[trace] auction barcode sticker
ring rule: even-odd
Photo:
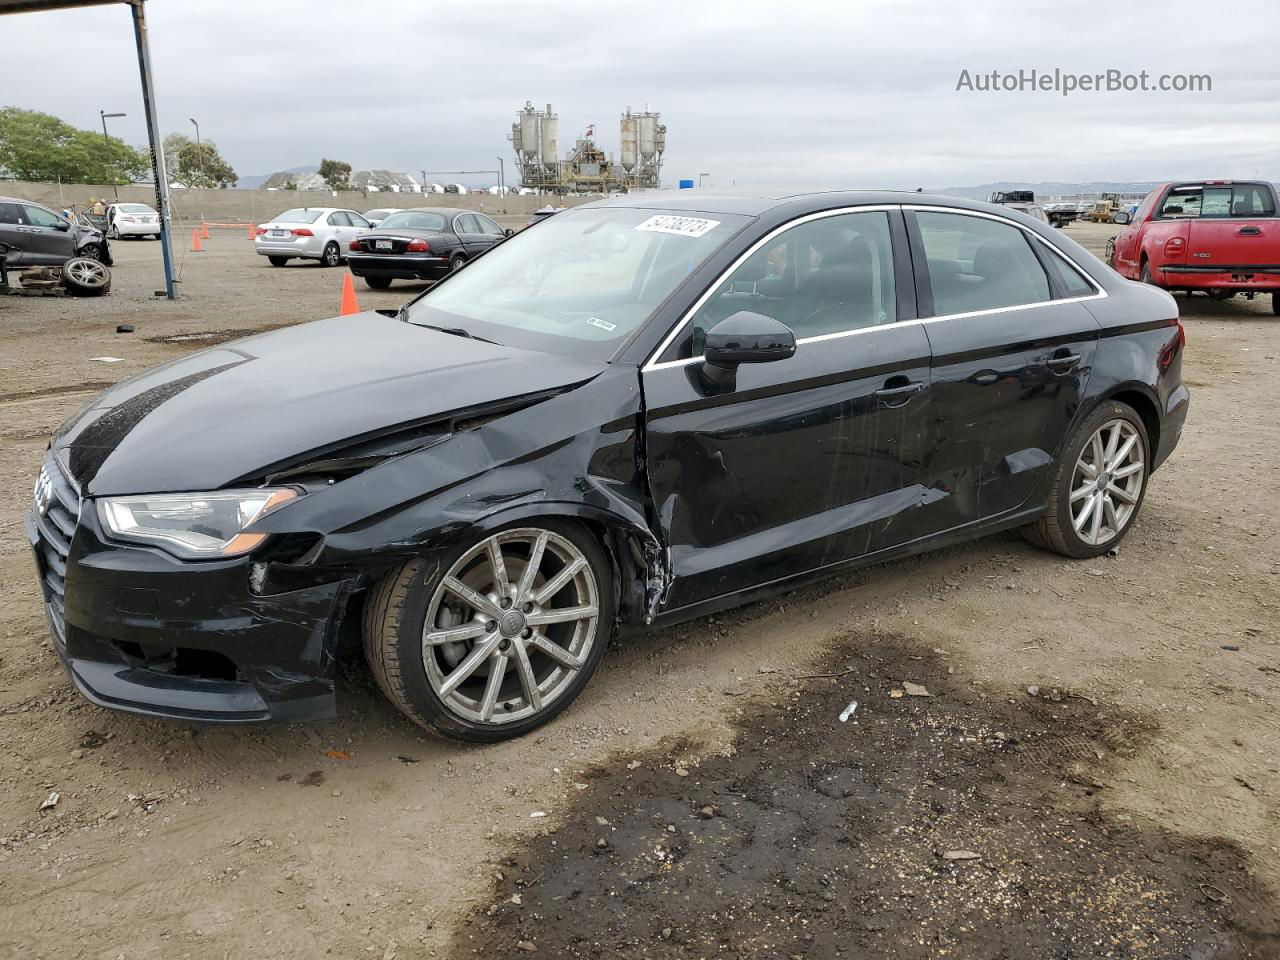
[[[640,231],[659,232],[699,238],[719,225],[721,221],[700,218],[672,215],[655,215],[634,228]]]

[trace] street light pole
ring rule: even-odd
[[[710,173],[699,173],[699,188],[701,188],[703,184],[703,179],[710,177]]]
[[[194,118],[190,118],[190,122],[194,125],[196,133],[197,143],[197,155],[199,159],[199,167],[202,180],[206,177],[199,124]]]
[[[100,114],[103,130],[104,138],[104,142],[107,152],[108,165],[110,162],[110,145],[106,122],[106,118],[118,118],[127,116],[121,112],[109,113],[100,110]],[[116,177],[113,171],[112,176],[112,183],[115,200],[118,200],[118,188],[116,182]]]

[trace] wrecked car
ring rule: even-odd
[[[1112,549],[1134,525],[1150,476],[1177,445],[1190,399],[1180,376],[1184,334],[1169,294],[1119,277],[1058,230],[1009,209],[954,198],[884,192],[789,197],[654,195],[604,200],[563,212],[503,242],[401,308],[296,325],[192,354],[112,387],[57,429],[39,472],[27,521],[56,652],[82,694],[102,706],[156,716],[220,722],[315,719],[335,714],[334,658],[347,631],[359,636],[379,687],[414,722],[450,737],[484,742],[520,735],[555,717],[584,689],[614,632],[702,615],[852,568],[1019,526],[1038,545],[1081,559]]]

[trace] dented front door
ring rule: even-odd
[[[647,471],[661,533],[669,550],[674,580],[665,605],[668,610],[815,570],[886,545],[886,537],[908,537],[925,493],[920,470],[929,442],[929,346],[920,323],[891,323],[851,335],[799,343],[795,356],[785,361],[740,366],[733,389],[716,388],[703,378],[701,360],[658,365],[643,372]]]

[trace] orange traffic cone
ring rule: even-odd
[[[255,231],[254,224],[250,223],[247,230],[249,240],[253,240],[255,237]]]
[[[351,273],[344,274],[342,291],[341,296],[340,315],[344,316],[361,312],[357,302]]]
[[[199,230],[193,227],[192,234],[192,244],[191,248],[192,252],[202,252],[201,240]]]
[[[209,233],[208,229],[207,224],[202,221],[201,228],[201,233],[202,239],[209,239]]]

